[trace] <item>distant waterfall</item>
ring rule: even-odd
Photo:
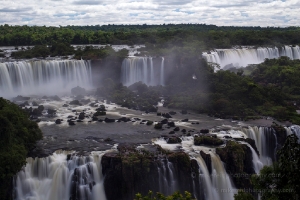
[[[164,58],[162,57],[161,65],[160,80],[160,84],[164,86],[165,85],[164,78]]]
[[[124,58],[121,68],[121,81],[124,85],[128,86],[140,81],[146,84],[147,85],[153,85],[151,86],[160,85],[164,85],[165,81],[164,62],[164,58],[162,58],[161,64],[157,66],[155,66],[153,62],[153,58],[149,57],[132,57],[128,58]]]
[[[15,190],[14,195],[16,200],[25,200],[29,199],[42,200],[73,200],[77,199],[79,200],[90,199],[88,200],[97,199],[106,200],[103,183],[101,160],[104,153],[102,152],[92,152],[90,156],[82,157],[76,156],[72,156],[67,160],[67,152],[58,152],[46,158],[35,158],[37,159],[27,158],[27,163],[24,169],[17,174],[14,180],[14,188]]]
[[[258,150],[260,154],[260,158],[261,162],[265,165],[270,165],[276,160],[277,142],[277,137],[274,130],[272,128],[264,127],[251,127],[247,128],[243,128],[243,132],[247,135],[246,136],[254,140]]]
[[[35,95],[33,94],[51,95],[64,94],[62,93],[70,92],[71,88],[78,86],[88,88],[90,88],[92,83],[91,74],[91,66],[89,61],[79,60],[41,60],[39,61],[28,61],[10,62],[0,63],[0,96],[8,97],[12,97],[18,95]]]
[[[294,59],[300,59],[300,46],[289,46],[285,46],[280,48],[275,47],[273,48],[267,48],[260,47],[256,49],[247,48],[237,49],[217,49],[208,53],[209,52],[205,52],[201,55],[209,62],[216,63],[220,65],[221,69],[228,65],[228,67],[245,67],[250,64],[258,64],[263,62],[267,58],[269,59],[278,58],[281,56],[286,56],[293,60]]]

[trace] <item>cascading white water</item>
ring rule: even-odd
[[[0,96],[8,98],[18,95],[34,95],[38,94],[43,95],[56,95],[70,93],[71,88],[78,86],[86,88],[90,88],[92,83],[91,74],[91,66],[89,61],[79,60],[41,60],[39,61],[28,61],[10,62],[0,63]]]
[[[234,67],[245,67],[250,64],[258,64],[263,62],[267,58],[269,59],[278,58],[281,56],[286,56],[292,59],[300,59],[300,50],[299,46],[289,46],[287,45],[278,49],[277,47],[271,48],[260,47],[256,49],[249,48],[233,49],[217,49],[208,53],[209,52],[205,52],[201,55],[206,59],[207,62],[216,63],[220,65],[221,69],[225,67],[226,65],[230,65]]]
[[[212,187],[212,184],[209,171],[208,170],[205,162],[201,156],[197,154],[195,158],[197,162],[200,169],[199,176],[200,176],[200,180],[204,182],[204,186],[203,190],[204,190],[205,199],[210,200],[215,200],[219,199],[220,194],[219,196],[217,189],[216,191],[216,188]]]
[[[210,153],[212,165],[212,183],[213,187],[217,189],[218,195],[219,197],[216,199],[228,200],[232,200],[234,199],[234,195],[236,191],[233,186],[230,179],[229,175],[227,174],[223,165],[223,164],[218,156],[211,152]]]
[[[257,147],[257,149],[260,154],[260,159],[264,166],[265,165],[272,165],[273,161],[276,158],[275,153],[276,155],[277,143],[277,139],[276,135],[273,130],[273,129],[266,127],[250,127],[250,126],[247,128],[243,128],[242,131],[244,132],[246,136],[254,140]]]
[[[125,58],[122,63],[121,70],[121,81],[124,85],[128,86],[140,81],[148,85],[154,86],[159,85],[164,85],[165,81],[164,62],[164,58],[162,58],[162,62],[161,62],[160,66],[155,66],[153,63],[153,59],[150,57],[128,57],[130,58]]]
[[[300,126],[298,125],[294,125],[290,127],[285,127],[286,131],[287,131],[287,135],[296,134],[296,135],[298,138],[298,143],[300,143]]]
[[[80,199],[80,200],[87,199],[91,200],[94,199],[98,199],[105,200],[106,198],[104,190],[103,181],[101,161],[104,152],[92,152],[90,156],[83,157],[77,156],[72,156],[70,160],[67,160],[67,156],[68,152],[57,152],[46,158],[27,158],[27,163],[23,170],[22,170],[14,177],[14,194],[16,200],[27,200],[31,199],[38,200],[58,200]]]
[[[252,147],[250,144],[246,143],[243,144],[245,144],[249,147],[252,153],[252,162],[255,173],[259,174],[260,170],[263,168],[263,164],[260,159],[256,152]]]
[[[164,71],[164,57],[162,57],[161,67],[160,78],[160,83],[163,87],[165,85],[164,78],[165,78]]]

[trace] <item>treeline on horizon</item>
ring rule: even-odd
[[[208,50],[214,48],[230,48],[235,45],[271,46],[290,45],[295,45],[300,44],[300,27],[288,27],[284,28],[276,27],[248,27],[226,26],[220,26],[201,24],[174,24],[152,25],[142,24],[144,25],[117,25],[73,26],[48,27],[44,26],[11,26],[6,24],[0,26],[0,46],[7,46],[34,45],[50,45],[54,43],[61,42],[72,44],[110,44],[117,45],[124,44],[128,45],[149,43],[155,45],[163,45],[167,48],[170,45],[182,46],[186,43],[192,43],[196,42],[201,43],[198,50]]]

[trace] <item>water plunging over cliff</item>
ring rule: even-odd
[[[35,94],[48,95],[56,95],[60,94],[69,93],[71,88],[78,86],[86,88],[90,88],[92,83],[91,74],[91,66],[89,61],[79,60],[41,60],[39,61],[28,61],[10,62],[0,63],[0,96],[8,97],[12,97],[18,95],[31,95]]]
[[[277,142],[277,137],[273,129],[272,128],[264,127],[248,127],[248,129],[243,128],[243,132],[247,135],[246,136],[254,140],[258,150],[260,154],[260,158],[261,162],[265,165],[270,165],[276,160]]]
[[[124,59],[121,68],[121,81],[124,85],[128,86],[136,82],[140,81],[148,85],[154,86],[159,85],[164,85],[165,81],[164,64],[164,58],[162,58],[161,64],[157,66],[153,64],[153,58],[149,57],[130,57]]]
[[[15,199],[18,200],[32,199],[39,200],[69,200],[76,199],[80,200],[87,199],[91,200],[96,199],[106,200],[103,184],[101,160],[104,153],[102,152],[92,152],[90,156],[83,157],[75,156],[68,157],[66,152],[57,152],[46,158],[27,158],[27,163],[23,170],[18,173],[14,179]]]
[[[300,46],[290,46],[286,45],[286,46],[280,48],[274,47],[275,48],[260,47],[256,49],[247,48],[237,49],[217,49],[208,53],[206,51],[202,54],[205,59],[209,62],[215,63],[219,64],[222,69],[227,65],[231,65],[233,67],[245,67],[250,64],[258,64],[263,62],[267,58],[269,59],[278,58],[281,56],[286,56],[292,59],[300,59]]]

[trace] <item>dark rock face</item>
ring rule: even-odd
[[[108,153],[103,156],[101,161],[102,167],[102,172],[105,177],[104,184],[107,200],[114,200],[119,199],[126,200],[130,200],[134,199],[136,193],[147,194],[149,190],[153,191],[154,193],[159,191],[165,193],[169,182],[170,184],[170,176],[162,177],[164,170],[171,170],[165,175],[172,173],[173,176],[172,181],[176,181],[178,185],[175,189],[182,192],[185,191],[191,191],[193,187],[193,179],[191,175],[192,173],[197,174],[199,170],[197,163],[191,161],[188,155],[182,152],[166,154],[164,157],[159,157],[164,152],[159,147],[150,153],[149,151],[145,150],[139,152],[133,148],[127,146],[127,147],[119,149],[119,153]],[[199,187],[199,182],[198,175],[195,175],[194,181]],[[166,184],[163,183],[164,178],[166,178]]]
[[[211,158],[210,154],[207,154],[202,151],[200,151],[200,154],[203,159],[205,162],[209,172],[211,175],[212,171]]]
[[[225,164],[225,168],[227,172],[232,178],[234,183],[237,188],[251,188],[250,180],[251,174],[255,173],[252,162],[252,153],[250,148],[245,144],[240,144],[234,141],[228,141],[225,148],[218,148],[217,147],[216,152],[220,157],[220,158]]]
[[[280,149],[284,144],[286,140],[287,136],[286,129],[285,131],[284,127],[279,125],[275,123],[273,123],[271,127],[272,127],[276,135],[277,139],[277,146],[278,144],[277,148]]]

